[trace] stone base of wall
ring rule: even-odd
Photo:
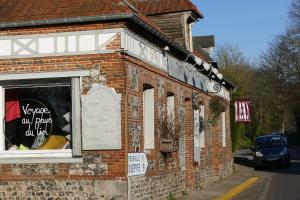
[[[163,200],[168,199],[169,195],[171,194],[175,197],[182,195],[182,192],[185,191],[185,173],[183,172],[177,172],[175,173],[168,173],[161,175],[149,177],[145,176],[134,176],[129,178],[130,186],[130,200],[141,200],[148,199]]]
[[[123,200],[127,200],[127,182],[109,181],[83,180],[68,180],[64,181],[58,180],[45,180],[41,181],[0,181],[0,199],[15,200],[29,199],[32,200],[109,200],[114,199]]]
[[[211,167],[206,167],[201,169],[197,172],[196,173],[196,189],[199,190],[202,188],[204,188],[213,183],[221,179],[219,178],[221,177],[214,175],[213,170]]]
[[[233,162],[230,162],[225,165],[220,165],[220,172],[218,175],[214,175],[212,167],[205,167],[205,168],[200,170],[197,172],[196,173],[196,189],[198,189],[205,188],[212,184],[225,178],[229,176],[233,173]]]
[[[233,162],[229,162],[231,163],[227,163],[226,165],[221,165],[220,168],[220,177],[223,178],[224,178],[232,174],[233,172],[233,170],[234,166],[233,168],[234,163]]]

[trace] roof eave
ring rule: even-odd
[[[85,16],[70,18],[65,18],[46,20],[36,20],[17,22],[6,22],[0,23],[0,29],[10,28],[31,27],[49,25],[69,24],[74,23],[81,23],[94,22],[114,20],[130,20],[134,23],[140,26],[154,35],[176,50],[181,53],[188,58],[187,61],[191,62],[195,62],[195,55],[169,38],[165,35],[148,24],[141,19],[134,13],[121,13],[117,14],[113,14],[94,16]],[[236,87],[225,79],[223,79],[229,87],[235,88]]]
[[[128,19],[132,18],[134,14],[132,13],[120,13],[118,14],[110,14],[94,16],[84,16],[65,18],[51,19],[41,20],[19,21],[21,22],[4,22],[0,23],[0,29],[10,28],[31,27],[48,25],[52,25],[69,24],[74,23],[95,22],[100,21],[117,20]]]

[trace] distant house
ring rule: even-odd
[[[232,173],[233,162],[231,148],[229,107],[230,91],[233,87],[213,65],[210,55],[205,54],[205,49],[197,47],[199,51],[193,53],[192,23],[203,16],[189,0],[113,0],[91,1],[85,0],[55,1],[11,0],[0,5],[0,114],[3,119],[0,124],[0,177],[1,183],[0,194],[1,198],[60,199],[167,199],[169,194],[179,196],[183,191],[201,188]]]
[[[193,49],[196,50],[200,51],[203,50],[210,56],[212,56],[212,52],[214,47],[215,47],[215,37],[213,35],[210,35],[206,36],[194,36],[193,39]]]

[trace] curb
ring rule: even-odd
[[[254,184],[259,178],[258,176],[254,176],[250,178],[244,182],[237,186],[229,190],[229,191],[222,195],[216,198],[215,200],[229,200],[231,199],[248,188]]]

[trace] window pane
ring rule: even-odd
[[[63,149],[70,148],[70,139],[71,129],[70,125],[71,107],[70,86],[58,86],[54,87],[34,87],[7,89],[5,91],[5,146],[6,150],[32,150]]]

